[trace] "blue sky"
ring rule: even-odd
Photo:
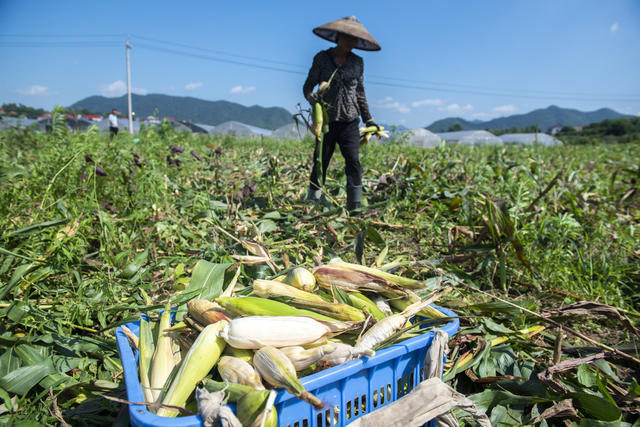
[[[230,1],[154,2],[20,1],[0,0],[0,103],[13,102],[50,109],[53,105],[68,105],[90,95],[120,96],[126,88],[125,37],[131,35],[132,86],[137,93],[158,93],[237,102],[244,105],[281,106],[294,113],[297,103],[305,103],[300,90],[315,52],[333,45],[313,35],[310,29],[343,16],[356,15],[383,47],[380,52],[357,52],[365,61],[365,89],[374,118],[380,122],[416,127],[425,126],[438,119],[453,116],[483,120],[555,105],[587,111],[608,107],[627,114],[640,114],[640,2],[635,0],[437,1],[274,1]]]

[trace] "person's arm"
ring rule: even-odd
[[[356,89],[356,96],[359,109],[363,122],[368,125],[373,126],[378,126],[374,121],[370,113],[368,104],[364,88],[363,81],[363,71],[358,78],[358,81]],[[364,68],[362,64],[362,70]]]
[[[303,86],[303,94],[310,104],[314,104],[317,100],[312,96],[313,90],[318,83],[320,83],[320,76],[319,53],[314,58],[306,80]]]

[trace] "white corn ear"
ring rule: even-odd
[[[217,367],[222,379],[225,381],[240,384],[251,386],[257,390],[265,390],[259,375],[249,363],[237,357],[222,356],[219,361]]]
[[[232,347],[243,349],[258,349],[265,346],[284,347],[289,346],[310,344],[330,335],[332,331],[329,326],[311,318],[298,316],[249,316],[234,319],[222,328],[220,335]]]

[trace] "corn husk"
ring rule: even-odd
[[[176,366],[176,362],[174,358],[173,346],[171,333],[164,331],[171,326],[171,306],[167,304],[164,311],[161,316],[158,329],[158,337],[157,342],[153,356],[153,360],[151,368],[150,379],[151,392],[153,396],[153,401],[157,401],[166,382],[171,373]]]
[[[275,387],[282,387],[292,394],[314,406],[318,410],[324,407],[321,401],[306,390],[297,377],[296,371],[294,366],[284,353],[272,346],[266,346],[256,351],[254,358],[254,365],[264,380]]]
[[[252,284],[254,294],[262,298],[279,297],[289,297],[298,299],[311,301],[324,302],[323,298],[316,294],[302,290],[299,288],[289,284],[276,281],[256,279]],[[314,286],[315,284],[315,277],[314,279]]]
[[[199,334],[193,345],[189,350],[179,365],[177,372],[161,402],[166,405],[180,406],[184,407],[187,399],[193,391],[198,383],[205,377],[217,362],[226,344],[224,340],[217,336],[219,331],[229,323],[223,320],[222,321],[206,326],[203,331]],[[156,414],[163,416],[172,417],[178,415],[177,411],[166,408],[160,408]]]
[[[229,402],[234,403],[238,401],[242,396],[249,392],[254,391],[253,387],[242,384],[235,383],[229,382],[223,382],[217,381],[210,379],[206,379],[208,380],[203,381],[202,386],[210,392],[218,392],[224,390],[226,393],[226,397]]]
[[[392,315],[378,322],[369,329],[360,337],[356,343],[356,349],[361,350],[367,349],[372,350],[378,344],[382,342],[404,327],[409,320],[429,304],[452,290],[452,288],[446,288],[441,291],[433,294],[428,298],[423,301],[417,301],[406,308],[403,312]]]
[[[238,358],[250,364],[251,364],[253,359],[254,353],[251,349],[241,349],[235,348],[231,346],[226,346],[223,352],[223,356],[230,356]]]
[[[351,293],[348,294],[351,304],[356,307],[372,315],[375,320],[380,320],[386,317],[386,316],[378,307],[373,301],[361,293]]]
[[[378,277],[390,283],[409,289],[422,289],[426,287],[425,283],[421,281],[404,277],[398,275],[392,274],[380,269],[373,268],[358,264],[348,263],[341,261],[333,261],[328,265],[335,266],[340,266],[352,270],[370,274]]]
[[[141,318],[140,322],[139,333],[139,366],[140,380],[146,402],[155,402],[151,387],[150,378],[153,355],[155,350],[152,329],[147,320]]]
[[[354,292],[369,291],[381,294],[388,294],[406,296],[407,292],[402,287],[387,280],[378,275],[352,269],[340,264],[333,264],[317,267],[314,269],[313,273],[318,284],[329,291],[335,286],[348,292]]]
[[[271,393],[275,393],[272,391],[259,391],[253,390],[239,398],[237,405],[237,410],[238,418],[243,426],[258,427],[262,424],[263,416],[265,420],[264,426],[269,427],[277,427],[277,412],[272,406],[268,408],[266,407]],[[268,410],[267,414],[263,413]]]
[[[306,349],[301,346],[296,346],[284,347],[280,349],[289,359],[293,364],[297,372],[304,370],[335,350],[337,346],[333,342],[319,346],[313,347]]]
[[[222,379],[227,382],[243,384],[252,387],[257,390],[265,390],[259,375],[249,363],[241,359],[229,356],[222,356],[218,362],[217,367],[218,370]]]
[[[372,356],[376,353],[371,350],[364,348],[356,348],[347,344],[339,342],[333,342],[329,344],[333,346],[333,351],[329,352],[318,361],[318,366],[323,369],[339,365],[364,355]]]
[[[189,315],[198,322],[204,326],[215,323],[221,320],[230,321],[229,317],[224,314],[221,306],[210,301],[199,299],[192,299],[187,304]]]
[[[317,320],[328,321],[335,321],[336,319],[308,310],[299,309],[278,301],[270,300],[265,298],[253,297],[247,297],[221,298],[216,298],[215,301],[226,309],[238,316],[306,316],[311,317]]]

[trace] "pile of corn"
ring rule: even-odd
[[[229,290],[212,301],[194,299],[188,302],[188,312],[182,321],[171,327],[169,305],[156,324],[141,319],[138,342],[140,380],[146,401],[161,404],[148,407],[158,415],[171,417],[179,415],[179,408],[189,408],[188,401],[199,384],[212,393],[223,392],[225,401],[236,403],[237,422],[245,426],[277,426],[277,414],[273,407],[274,394],[268,388],[283,388],[320,410],[324,404],[304,388],[298,377],[347,362],[364,355],[371,356],[377,348],[422,332],[411,328],[410,319],[417,315],[432,319],[447,317],[429,304],[452,289],[448,287],[421,298],[416,295],[417,290],[425,291],[424,283],[372,268],[338,261],[315,268],[312,272],[300,267],[293,268],[272,280],[256,280],[241,292],[244,296],[234,296]],[[157,337],[154,343],[154,328]]]

